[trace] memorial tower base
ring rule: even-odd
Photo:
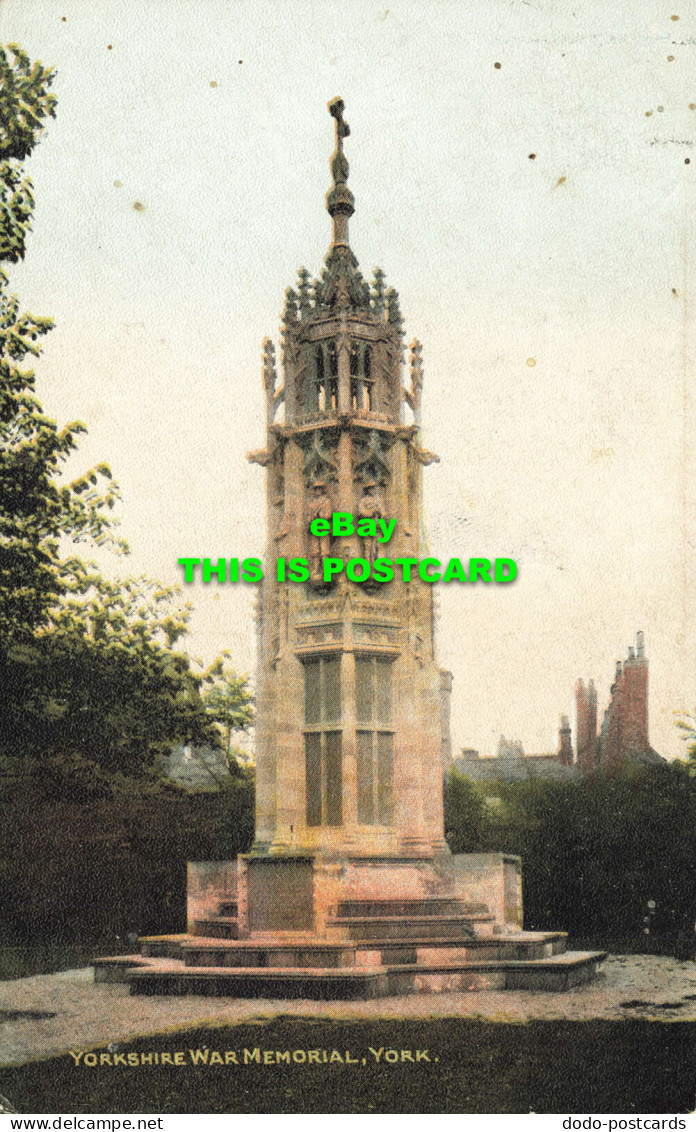
[[[246,998],[349,1000],[402,994],[513,989],[562,990],[592,979],[605,953],[567,951],[565,932],[523,932],[519,857],[491,853],[421,858],[244,855],[234,862],[196,862],[188,865],[188,933],[141,938],[141,954],[94,959],[95,981],[129,982],[131,994],[168,995],[213,995]]]

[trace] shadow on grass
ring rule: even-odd
[[[87,967],[95,955],[108,954],[112,955],[130,953],[134,951],[134,944],[113,938],[108,940],[70,942],[55,940],[34,944],[0,945],[0,980],[12,980],[37,975],[53,973],[66,970]]]
[[[70,1055],[0,1071],[0,1090],[21,1113],[387,1113],[672,1113],[692,1111],[696,1094],[696,1024],[641,1022],[538,1022],[516,1025],[453,1019],[418,1021],[311,1021],[286,1017],[262,1023],[189,1030],[118,1045],[117,1052],[138,1065],[76,1065]],[[182,1051],[184,1065],[141,1064],[142,1054]],[[202,1050],[209,1064],[194,1064],[190,1051]],[[227,1051],[233,1051],[238,1063],[221,1064]],[[309,1051],[319,1050],[319,1064],[305,1060]],[[114,1050],[93,1050],[113,1061]],[[427,1050],[427,1059],[416,1060],[418,1050]],[[413,1060],[402,1060],[401,1050],[410,1051]],[[370,1048],[383,1051],[378,1064]],[[357,1062],[346,1064],[346,1051]]]

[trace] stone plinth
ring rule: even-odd
[[[515,988],[559,989],[590,979],[604,956],[599,953],[567,953],[564,932],[529,933],[523,931],[518,858],[498,853],[425,859],[412,858],[243,857],[236,863],[201,862],[189,864],[190,920],[188,935],[142,939],[142,956],[95,960],[97,981],[128,981],[134,994],[193,994],[347,1000],[408,993]]]
[[[236,862],[191,862],[188,867],[188,931],[192,934],[241,939],[252,938],[259,934],[308,933],[315,939],[334,937],[344,923],[360,905],[366,916],[388,916],[418,918],[420,902],[431,917],[435,903],[441,904],[442,917],[459,915],[461,905],[486,909],[484,919],[496,933],[520,930],[522,923],[520,859],[506,854],[494,854],[442,855],[436,858],[380,857],[355,857],[324,854],[276,857],[244,855]]]

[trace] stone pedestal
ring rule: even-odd
[[[562,989],[591,978],[604,954],[567,952],[564,932],[523,932],[518,858],[496,853],[433,858],[323,856],[246,856],[234,863],[197,863],[189,865],[189,931],[185,936],[143,938],[141,956],[95,960],[97,981],[129,981],[132,994],[201,994],[318,999],[371,998],[394,994],[515,988]]]
[[[229,937],[242,940],[270,934],[277,935],[304,933],[316,940],[334,938],[346,909],[358,907],[368,915],[379,917],[380,910],[397,918],[405,913],[401,909],[442,903],[444,912],[457,912],[460,905],[485,910],[485,921],[495,933],[520,931],[522,923],[520,858],[509,855],[492,853],[454,856],[444,854],[432,859],[400,857],[356,857],[321,854],[313,856],[241,856],[237,862],[195,862],[188,865],[188,933],[201,936],[212,928],[229,931]]]

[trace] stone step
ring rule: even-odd
[[[276,942],[265,944],[254,941],[237,941],[209,938],[205,940],[190,940],[182,946],[182,958],[186,967],[206,968],[211,967],[222,968],[320,968],[325,969],[356,968],[356,949],[352,944],[326,943],[322,941],[295,943]]]
[[[185,934],[171,934],[169,935],[147,936],[139,938],[138,942],[141,949],[141,955],[145,957],[180,959],[182,945],[189,937]]]
[[[527,965],[508,966],[506,989],[527,989],[564,990],[591,980],[596,976],[598,967],[607,957],[607,952],[594,952],[566,951],[565,953]]]
[[[507,936],[479,937],[469,942],[467,946],[470,958],[476,959],[494,958],[516,960],[528,960],[546,958],[565,953],[567,948],[567,933],[523,933]]]
[[[387,916],[354,917],[346,918],[337,917],[326,923],[327,931],[342,938],[357,940],[377,939],[382,940],[402,940],[418,938],[452,938],[471,939],[483,931],[491,931],[494,923],[494,918],[491,914],[478,913],[466,917],[433,915],[415,917]]]
[[[234,940],[215,938],[190,938],[181,945],[181,955],[187,967],[283,968],[342,968],[354,966],[429,964],[442,961],[497,960],[530,960],[549,957],[566,951],[566,933],[519,933],[509,937],[494,935],[472,939],[448,938],[436,939],[424,937],[401,942],[387,939],[334,942],[316,940]]]
[[[94,983],[128,983],[130,979],[130,974],[135,967],[148,967],[147,959],[139,954],[134,955],[125,955],[102,957],[91,959],[91,965],[94,969]]]
[[[130,995],[199,995],[253,998],[331,1000],[375,999],[389,994],[387,969],[331,969],[247,968],[243,969],[215,968],[173,967],[173,960],[164,969],[160,960],[159,969],[134,968],[130,973]]]
[[[210,995],[243,998],[311,999],[332,1000],[364,999],[413,993],[440,993],[485,990],[533,990],[562,991],[593,979],[599,965],[606,957],[605,952],[567,952],[561,955],[530,961],[515,960],[455,961],[345,968],[272,968],[186,967],[180,960],[150,959],[146,966],[131,967],[127,972],[132,995]]]
[[[377,900],[367,899],[339,901],[336,914],[339,919],[346,919],[376,917],[403,917],[407,918],[429,916],[464,916],[489,915],[489,907],[481,903],[470,903],[454,897],[428,897],[419,899],[393,899]]]
[[[387,940],[356,940],[356,963],[368,965],[372,962],[403,965],[415,963],[428,965],[450,959],[458,961],[495,960],[533,960],[552,957],[566,952],[567,938],[566,933],[539,933],[529,937],[518,935],[508,937],[493,935],[464,940],[456,938],[422,938],[411,941],[398,942]]]
[[[417,937],[434,938],[442,937],[473,938],[483,933],[487,935],[494,925],[494,917],[484,911],[471,913],[466,916],[429,914],[420,916],[395,915],[391,916],[337,917],[327,922],[327,932],[335,938],[348,940],[365,939],[380,939],[387,940],[412,939]],[[197,937],[233,940],[238,939],[238,921],[235,916],[215,915],[193,920],[192,934]]]
[[[596,976],[598,967],[608,955],[603,952],[566,952],[560,955],[534,960],[512,960],[417,964],[389,968],[388,980],[389,994],[398,995],[412,993],[443,993],[461,991],[496,990],[520,990],[563,991],[592,980]]]

